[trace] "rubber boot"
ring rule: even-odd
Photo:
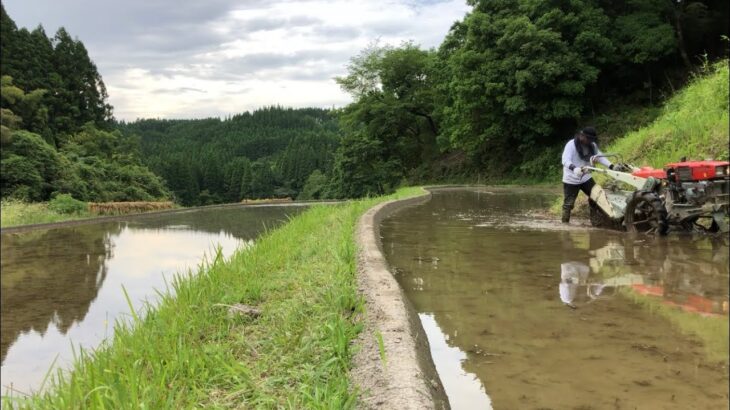
[[[562,219],[561,217],[561,222],[565,224],[568,224],[570,220],[571,210],[570,208],[563,208]]]

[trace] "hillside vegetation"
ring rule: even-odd
[[[268,107],[249,112],[245,112],[223,120],[216,118],[185,120],[146,119],[116,125],[124,134],[139,135],[142,161],[157,174],[163,177],[178,202],[187,206],[239,201],[243,199],[281,197],[316,199],[324,195],[324,183],[316,176],[329,174],[339,139],[337,117],[331,110],[312,108],[297,109],[277,107]]]
[[[438,48],[426,50],[411,42],[395,46],[373,44],[351,59],[347,75],[336,80],[355,100],[342,111],[343,137],[331,177],[342,196],[357,196],[390,189],[403,181],[410,183],[472,179],[492,183],[506,181],[533,182],[552,181],[560,171],[559,158],[566,140],[586,124],[604,127],[607,136],[642,125],[656,113],[654,107],[687,83],[702,61],[715,61],[727,56],[728,3],[709,0],[691,2],[647,1],[545,1],[517,0],[501,1],[469,0],[470,12],[453,24]],[[679,139],[696,132],[690,124],[687,133],[673,134]],[[696,123],[712,119],[701,116],[693,119]]]
[[[614,137],[654,120],[660,104],[694,77],[706,61],[727,61],[730,8],[727,0],[555,1],[512,0],[504,1],[468,0],[469,11],[448,30],[438,46],[426,50],[412,41],[396,45],[373,43],[352,58],[344,75],[335,79],[354,101],[341,109],[267,107],[225,118],[171,120],[143,119],[131,123],[115,122],[104,83],[82,42],[62,28],[50,38],[40,26],[32,30],[17,27],[1,6],[0,71],[2,78],[2,174],[0,190],[1,198],[40,202],[64,193],[88,202],[172,199],[184,205],[201,205],[266,197],[353,198],[386,194],[403,185],[452,181],[489,183],[510,182],[554,182],[560,172],[559,156],[565,141],[586,124],[598,126],[604,151],[615,148],[629,157],[634,148],[656,167],[684,156],[726,158],[727,114],[727,74],[703,90],[685,91],[668,103],[659,121],[612,147]]]
[[[82,41],[73,38],[63,27],[52,37],[48,37],[41,26],[31,31],[17,27],[0,4],[0,163],[0,195],[2,199],[29,202],[47,201],[61,194],[71,194],[76,200],[91,201],[126,201],[141,200],[150,201],[169,197],[169,193],[162,180],[139,161],[137,140],[113,129],[112,107],[108,104],[106,88]],[[5,201],[3,209],[11,202]]]
[[[650,125],[628,134],[603,149],[604,152],[613,152],[621,154],[627,162],[642,166],[646,165],[660,168],[668,163],[675,162],[684,156],[691,160],[714,159],[729,159],[730,126],[728,114],[729,96],[728,60],[724,60],[709,68],[706,75],[697,77],[686,87],[670,99],[665,106],[661,115]]]

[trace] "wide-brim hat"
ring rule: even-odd
[[[596,131],[594,127],[586,127],[581,130],[581,133],[587,137],[590,141],[597,141],[598,137]]]

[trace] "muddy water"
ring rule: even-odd
[[[630,238],[623,234],[575,226],[568,230],[539,211],[552,201],[554,194],[522,190],[485,189],[477,191],[437,191],[428,203],[404,209],[382,223],[383,250],[397,278],[419,314],[432,348],[432,354],[453,409],[728,409],[728,241],[696,237]]]
[[[158,217],[130,218],[121,222],[99,223],[63,228],[2,235],[1,253],[2,393],[7,394],[10,386],[18,392],[37,390],[50,366],[56,359],[56,366],[67,367],[72,357],[72,345],[93,348],[112,332],[115,319],[130,313],[122,288],[126,290],[135,308],[140,308],[145,300],[154,303],[157,290],[163,291],[174,274],[195,271],[205,256],[210,257],[218,245],[226,258],[238,248],[248,246],[265,229],[274,227],[301,211],[302,207],[254,207],[256,208],[213,209],[167,215]]]

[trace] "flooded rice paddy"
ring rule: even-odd
[[[2,320],[1,367],[2,393],[7,394],[10,388],[21,393],[39,389],[46,374],[53,363],[65,369],[74,357],[72,347],[93,348],[111,334],[115,320],[130,313],[123,287],[137,310],[147,301],[154,304],[158,291],[164,291],[176,273],[196,272],[204,257],[214,257],[218,245],[223,256],[228,257],[238,248],[250,246],[253,240],[266,229],[272,229],[305,208],[294,206],[282,207],[262,206],[251,207],[206,209],[148,217],[133,217],[120,221],[14,233],[3,233],[1,240],[1,304]]]
[[[435,191],[430,202],[404,209],[381,223],[382,247],[393,272],[418,313],[429,340],[433,357],[453,409],[728,409],[728,239],[674,235],[665,238],[631,237],[623,233],[577,227],[569,229],[540,214],[556,196],[531,190],[480,189]]]

